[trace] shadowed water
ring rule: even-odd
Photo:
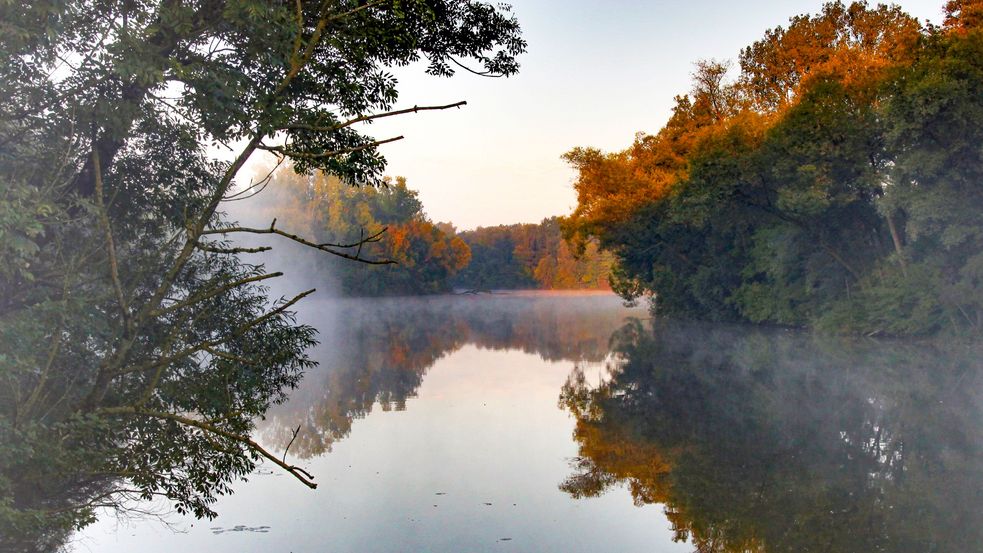
[[[711,325],[651,323],[643,310],[626,310],[613,295],[530,294],[312,302],[299,315],[320,329],[322,343],[313,354],[321,363],[284,404],[259,423],[258,440],[280,452],[290,443],[289,455],[318,478],[314,492],[267,466],[218,503],[219,519],[204,522],[167,515],[169,527],[149,519],[120,524],[108,516],[77,538],[74,551],[767,551],[983,551],[983,384],[979,348],[817,337],[781,331]]]

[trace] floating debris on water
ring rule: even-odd
[[[237,525],[231,528],[215,527],[210,528],[213,534],[217,535],[229,532],[245,532],[264,533],[268,533],[271,527],[267,526],[262,526],[250,527],[243,525]]]

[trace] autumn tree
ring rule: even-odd
[[[577,171],[578,206],[565,223],[565,232],[574,239],[596,238],[602,248],[616,254],[613,288],[630,299],[649,292],[658,311],[675,316],[817,327],[840,332],[899,334],[978,331],[980,326],[979,219],[963,206],[978,205],[981,161],[975,139],[983,125],[980,114],[979,29],[973,27],[972,5],[949,4],[946,26],[922,28],[896,7],[828,3],[819,14],[794,17],[787,28],[775,28],[740,54],[740,73],[729,83],[722,63],[699,62],[690,96],[680,97],[669,123],[654,136],[639,136],[628,150],[609,154],[580,147],[566,156]]]
[[[343,257],[322,255],[316,249],[297,246],[285,251],[290,263],[304,267],[304,281],[340,296],[371,296],[439,293],[450,291],[450,280],[469,263],[471,253],[468,246],[453,230],[431,222],[425,214],[417,192],[408,188],[405,178],[384,178],[380,187],[352,187],[334,176],[325,174],[300,175],[288,167],[272,172],[269,190],[253,202],[244,202],[230,208],[233,215],[254,225],[263,226],[276,219],[283,230],[291,234],[308,236],[317,243],[351,244],[353,254],[370,263],[353,263]],[[254,247],[265,247],[270,241],[253,239],[242,244]],[[269,262],[274,264],[283,257],[274,256]]]
[[[559,218],[550,217],[537,224],[519,224],[482,227],[459,234],[471,250],[471,261],[454,281],[456,285],[470,289],[516,289],[529,288],[552,289],[608,289],[608,278],[612,260],[610,254],[600,252],[595,241],[586,242],[581,249],[571,245],[564,239]]]

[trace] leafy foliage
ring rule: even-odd
[[[380,184],[384,161],[376,147],[385,142],[362,134],[358,123],[393,114],[398,85],[387,69],[427,58],[430,74],[445,76],[472,62],[480,74],[512,75],[525,44],[509,8],[470,0],[325,0],[316,2],[204,1],[110,2],[0,2],[0,180],[0,458],[0,549],[50,550],[72,530],[90,522],[97,507],[124,507],[127,499],[163,496],[179,510],[210,517],[215,499],[265,458],[312,487],[311,476],[248,438],[256,418],[281,401],[312,362],[305,352],[314,342],[314,329],[296,323],[289,308],[310,292],[291,298],[269,299],[264,284],[278,275],[239,257],[252,252],[221,238],[236,231],[219,215],[238,171],[252,154],[261,149],[292,160],[300,172],[328,171],[354,184]],[[237,146],[228,162],[207,155],[211,144]],[[346,247],[322,247],[323,253],[354,257]]]
[[[265,191],[258,206],[246,206],[233,212],[241,219],[262,226],[277,218],[284,229],[307,236],[318,243],[356,244],[370,236],[374,241],[360,244],[359,253],[363,258],[393,263],[379,266],[362,264],[299,246],[287,253],[291,263],[304,265],[313,282],[343,296],[411,295],[444,292],[450,290],[450,279],[469,263],[470,251],[466,243],[456,236],[453,228],[445,224],[433,224],[424,213],[417,192],[408,188],[405,179],[385,180],[381,187],[353,187],[345,184],[338,178],[319,173],[311,177],[296,174],[288,168],[277,171],[273,176],[269,191]]]
[[[594,241],[572,246],[563,238],[559,218],[544,219],[540,224],[518,224],[479,228],[458,234],[471,249],[471,261],[453,281],[457,286],[475,290],[502,289],[608,289],[611,255],[601,253]]]
[[[662,313],[685,317],[817,327],[833,331],[900,334],[930,334],[942,331],[977,333],[983,326],[983,282],[979,278],[983,225],[977,213],[983,191],[983,160],[979,146],[983,127],[983,30],[976,25],[977,2],[950,2],[946,27],[922,29],[897,7],[828,3],[819,15],[794,17],[787,28],[776,28],[740,54],[741,72],[732,84],[724,79],[726,63],[699,62],[690,95],[678,97],[673,117],[656,136],[638,136],[630,149],[612,155],[578,147],[565,156],[578,172],[578,207],[564,223],[566,232],[579,241],[592,236],[618,259],[615,288],[631,299],[646,291],[654,295],[653,307]]]

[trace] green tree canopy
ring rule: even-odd
[[[235,232],[266,233],[342,257],[359,258],[358,249],[313,243],[275,228],[246,229],[220,219],[220,206],[234,195],[234,176],[257,150],[291,159],[299,172],[327,171],[354,185],[379,183],[384,162],[376,147],[399,137],[377,139],[363,134],[359,123],[417,110],[394,110],[398,84],[388,69],[426,59],[429,74],[448,77],[461,67],[487,75],[512,75],[525,45],[508,7],[469,0],[395,0],[98,2],[73,0],[1,4],[0,12],[0,179],[0,403],[0,540],[5,548],[50,550],[70,531],[89,522],[97,506],[119,506],[128,498],[164,497],[179,510],[212,517],[211,503],[264,457],[312,487],[312,476],[248,438],[255,418],[282,399],[311,361],[304,352],[314,341],[314,329],[295,323],[289,308],[311,291],[278,300],[267,298],[262,284],[279,275],[239,258],[258,250],[234,246],[224,238]],[[232,149],[228,162],[211,157],[212,147]]]

